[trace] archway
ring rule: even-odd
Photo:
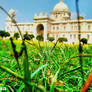
[[[44,28],[43,24],[39,24],[37,27],[37,35],[42,35],[43,37],[44,33]]]

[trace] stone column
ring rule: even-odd
[[[47,24],[44,24],[44,41],[48,40],[47,39]]]
[[[37,24],[34,24],[33,31],[35,37],[34,40],[36,40],[37,33],[36,26],[37,28]]]

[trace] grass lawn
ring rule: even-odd
[[[37,41],[28,41],[32,44],[29,44],[27,41],[26,43],[28,55],[29,68],[30,72],[30,81],[28,82],[36,84],[39,86],[46,90],[46,92],[79,92],[82,86],[83,77],[82,76],[81,72],[79,59],[78,54],[79,56],[78,45],[76,44],[67,44],[57,43],[56,47],[53,50],[53,47],[55,43],[46,42],[42,42],[38,43]],[[24,63],[23,63],[25,59],[24,54],[23,55],[19,57],[18,62],[19,62],[20,70],[17,63],[17,62],[14,57],[14,55],[11,44],[10,40],[1,40],[0,43],[0,66],[3,66],[7,68],[8,69],[13,71],[13,74],[16,73],[20,76],[24,76]],[[4,92],[24,92],[25,87],[24,82],[17,78],[11,74],[8,73],[4,70],[0,69],[0,86],[2,87],[6,87],[6,89],[7,91]],[[82,57],[83,64],[84,80],[86,80],[88,75],[92,69],[92,57]],[[90,44],[88,45],[83,45],[83,55],[92,55],[92,45]],[[16,49],[19,53],[20,52],[22,45],[21,46],[22,41],[18,40],[14,40],[14,42],[16,45]],[[32,92],[40,92],[39,87],[38,89],[33,85],[31,86]],[[89,92],[92,92],[92,87],[90,87]]]

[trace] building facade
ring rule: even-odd
[[[27,33],[26,32],[30,34],[34,34],[35,38],[36,38],[37,35],[43,35],[44,39],[44,41],[46,41],[48,37],[54,37],[55,39],[55,41],[57,41],[59,37],[64,37],[68,39],[68,42],[66,43],[78,43],[79,30],[78,29],[78,22],[77,18],[76,20],[71,20],[71,13],[68,8],[68,7],[64,2],[63,0],[59,0],[61,1],[57,4],[55,6],[51,12],[50,16],[49,17],[47,13],[43,14],[43,13],[42,11],[39,15],[35,14],[34,16],[34,20],[33,23],[17,23],[17,24],[19,27],[22,33],[23,34]],[[85,19],[81,18],[80,21],[80,32],[81,38],[86,38],[88,39],[88,43],[92,43],[92,19]],[[5,30],[11,34],[12,37],[16,31],[17,33],[18,31],[18,30],[16,26],[8,16],[6,19],[6,25]],[[9,14],[12,18],[16,20],[15,17],[16,15],[14,10],[12,8],[9,12]]]

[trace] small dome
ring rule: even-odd
[[[59,0],[61,1],[57,4],[55,6],[53,10],[55,12],[59,12],[64,11],[68,12],[69,11],[68,6],[62,1],[64,0]]]
[[[12,18],[13,17],[15,16],[15,10],[14,9],[10,9],[9,14]]]

